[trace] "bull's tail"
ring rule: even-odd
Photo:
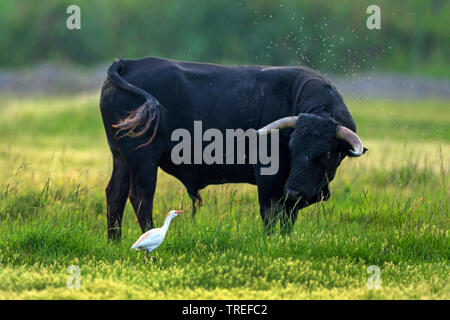
[[[131,112],[129,116],[121,120],[112,127],[119,129],[115,132],[117,137],[119,133],[124,132],[118,137],[120,138],[127,136],[134,138],[142,136],[149,131],[153,122],[155,122],[152,134],[148,141],[138,146],[136,149],[143,147],[151,143],[155,136],[159,125],[160,117],[160,102],[149,93],[131,84],[121,77],[119,73],[124,61],[122,60],[117,60],[108,68],[108,78],[111,83],[122,89],[144,97],[147,101],[137,109]]]

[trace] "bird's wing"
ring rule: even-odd
[[[155,233],[150,236],[144,239],[140,242],[139,247],[144,247],[142,248],[153,250],[161,244],[164,239],[164,234],[160,233]]]
[[[133,249],[137,249],[142,248],[153,246],[157,246],[163,241],[164,237],[162,233],[160,228],[156,228],[148,231],[142,235],[141,236],[135,243],[132,247]]]

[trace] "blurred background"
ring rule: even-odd
[[[345,95],[362,98],[382,97],[393,98],[405,98],[450,97],[450,34],[447,20],[450,15],[450,0],[373,1],[273,0],[214,0],[204,1],[182,0],[98,0],[94,1],[84,0],[72,2],[60,0],[40,1],[16,0],[0,0],[0,93],[43,94],[76,93],[100,90],[107,66],[116,58],[136,58],[150,56],[159,56],[174,59],[234,65],[249,64],[276,65],[301,65],[310,67],[331,78]],[[81,9],[81,30],[68,30],[66,26],[67,8],[71,4],[77,4]],[[369,30],[365,23],[370,14],[365,10],[373,3],[381,8],[381,30]]]

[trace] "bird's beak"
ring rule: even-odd
[[[175,213],[179,214],[183,212],[183,210],[174,211],[177,212]]]

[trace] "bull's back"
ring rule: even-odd
[[[286,74],[282,76],[280,69],[274,72],[262,66],[246,66],[234,67],[203,63],[183,62],[158,58],[146,58],[138,60],[127,60],[122,76],[127,81],[151,93],[168,111],[172,128],[181,128],[192,129],[193,121],[198,120],[202,121],[204,129],[213,128],[223,129],[228,128],[239,128],[246,129],[258,126],[258,116],[264,108],[270,107],[274,108],[282,106],[287,101],[280,101],[288,95],[290,77],[293,73],[291,68],[284,68]]]

